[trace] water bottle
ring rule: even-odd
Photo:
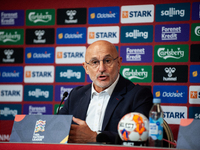
[[[163,140],[162,142],[163,136],[163,113],[162,109],[160,105],[161,101],[161,99],[155,98],[154,97],[153,102],[154,104],[151,109],[149,115],[149,133],[148,144],[149,146],[158,147],[162,147],[163,145]]]

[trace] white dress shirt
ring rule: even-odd
[[[118,76],[115,82],[109,87],[103,91],[99,93],[94,89],[94,86],[92,82],[91,99],[87,112],[86,117],[86,122],[88,126],[89,126],[92,131],[101,131],[102,126],[105,113],[106,108],[111,95],[119,79],[119,73]]]

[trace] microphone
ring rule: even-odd
[[[65,93],[64,91],[63,97],[61,101],[56,114],[59,114],[59,112],[61,105],[64,100],[68,95],[68,94],[67,90]]]

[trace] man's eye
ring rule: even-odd
[[[111,61],[111,59],[105,59],[104,62],[106,63],[110,63]]]
[[[94,61],[96,60],[92,61],[92,64],[96,65],[97,63],[98,65],[99,61]]]

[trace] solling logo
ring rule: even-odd
[[[53,86],[49,85],[25,85],[24,88],[24,101],[51,101],[53,100],[52,96],[53,98]]]
[[[124,43],[133,43],[148,42],[152,42],[153,38],[153,26],[149,25],[151,26],[125,26],[121,27],[121,42]]]
[[[33,47],[35,48],[26,48],[25,53],[25,62],[28,63],[54,63],[54,48],[52,47],[45,47],[37,48]]]
[[[122,6],[121,9],[121,23],[136,23],[149,22],[153,22],[154,20],[154,5],[131,5],[129,6]]]
[[[24,71],[24,82],[27,83],[52,83],[54,80],[54,67],[52,66],[25,66]]]
[[[20,114],[21,114],[21,106],[22,108],[21,104],[1,104],[0,107],[0,112],[1,120],[14,120],[15,116],[15,115]]]
[[[152,46],[121,46],[120,55],[123,59],[122,58],[122,62],[152,62],[152,57],[148,57],[151,56],[152,56]]]
[[[167,121],[168,124],[180,124],[180,120],[183,119],[187,119],[187,107],[183,106],[161,106],[163,110],[164,114],[164,118],[166,122]]]
[[[157,22],[170,21],[180,21],[189,20],[190,18],[190,3],[177,3],[173,4],[157,4],[156,7],[156,20]]]
[[[83,67],[79,66],[72,66],[74,67],[68,66],[70,67],[66,66],[68,67],[62,66],[57,66],[56,69],[56,82],[84,82],[85,78],[85,73]]]
[[[1,28],[0,33],[0,45],[22,45],[24,42],[24,30],[22,29],[6,29],[2,30]]]
[[[85,46],[67,46],[65,47],[56,47],[56,56],[55,61],[56,59],[56,64],[80,64],[84,62],[85,60],[84,61],[85,56],[86,48]]]
[[[191,65],[190,68],[190,82],[193,83],[200,83],[200,65]]]
[[[119,43],[119,27],[117,26],[110,26],[108,27],[88,27],[88,44],[92,44],[94,42],[98,40],[105,40],[115,44]]]
[[[190,86],[189,89],[189,103],[192,104],[200,104],[200,86]]]
[[[200,119],[200,107],[189,107],[189,118]]]
[[[0,85],[0,102],[21,102],[22,100],[23,90],[23,86],[21,85]]]
[[[154,58],[155,62],[187,62],[188,60],[188,56],[189,46],[187,45],[161,45],[163,46],[159,45],[155,45],[154,50],[155,48],[154,53]]]
[[[24,10],[7,10],[3,11],[0,11],[0,26],[23,26],[24,24]]]
[[[174,24],[170,25],[156,25],[155,30],[155,41],[158,42],[165,42],[182,41],[188,41],[189,39],[189,24]]]
[[[133,82],[150,82],[151,80],[151,70],[152,70],[151,66],[133,66],[135,67],[129,66],[122,66],[122,69],[121,67],[120,72],[123,76],[124,77],[132,81]]]
[[[97,7],[89,8],[89,24],[102,24],[115,23],[119,23],[119,7],[117,6],[115,7]]]
[[[54,25],[55,23],[55,9],[39,9],[37,10],[27,10],[26,13],[26,25],[30,26],[33,25]]]
[[[86,42],[86,29],[85,27],[81,27],[79,28],[57,28],[57,44],[85,44]]]
[[[187,103],[187,97],[188,99],[187,92],[187,86],[154,86],[153,90],[154,96],[155,97],[161,98],[162,102],[160,103]]]

